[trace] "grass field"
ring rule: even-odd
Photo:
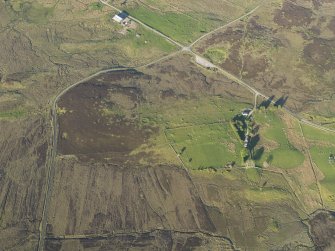
[[[243,144],[230,124],[231,119],[243,109],[248,106],[246,104],[238,103],[216,97],[209,98],[201,98],[194,100],[189,100],[181,99],[169,104],[164,104],[164,102],[159,105],[142,104],[140,109],[141,119],[141,123],[145,125],[158,126],[166,132],[167,139],[187,167],[194,169],[200,169],[212,167],[217,169],[223,167],[230,162],[234,162],[239,165],[243,165],[241,154],[244,149]],[[255,122],[261,126],[260,134],[261,142],[256,147],[255,151],[267,145],[272,145],[270,148],[265,147],[266,151],[255,161],[258,166],[262,166],[265,161],[269,164],[279,168],[288,169],[294,168],[300,166],[303,162],[305,158],[303,154],[292,145],[287,137],[284,124],[279,115],[277,110],[272,108],[267,110],[260,110],[255,113]]]
[[[335,194],[335,163],[329,162],[329,157],[331,154],[335,154],[335,134],[330,133],[326,132],[320,130],[306,125],[302,125],[303,131],[306,139],[307,139],[313,161],[323,174],[324,178],[320,181],[321,185],[329,191],[329,193]]]
[[[174,0],[170,1],[166,1],[158,0],[154,1],[150,0],[140,0],[138,4],[126,6],[126,10],[133,16],[174,39],[182,43],[190,43],[202,35],[202,33],[207,32],[225,24],[241,16],[255,7],[259,4],[260,0],[241,1],[243,2],[236,3],[232,1],[217,1],[213,0],[201,1],[190,1],[192,0],[178,1]]]
[[[287,200],[291,198],[291,196],[289,193],[276,189],[266,188],[268,189],[258,190],[254,190],[250,189],[245,191],[245,198],[251,201],[256,202],[270,202],[274,201]]]
[[[330,144],[334,144],[335,146],[335,134],[326,132],[323,131],[307,125],[302,125],[303,130],[305,137],[309,140],[318,142],[323,143]]]
[[[242,147],[236,138],[231,128],[228,123],[220,123],[216,124],[211,124],[180,128],[172,129],[166,131],[168,139],[182,159],[184,164],[188,167],[194,169],[198,169],[211,167],[216,168],[221,168],[230,162],[239,162],[240,160],[239,153]]]
[[[141,6],[136,8],[127,10],[133,16],[152,27],[160,31],[166,35],[179,41],[185,43],[191,42],[201,34],[207,32],[213,28],[213,24],[205,20],[198,20],[191,17],[187,15],[180,13],[170,12],[160,13],[156,11],[153,11],[143,6]]]
[[[246,104],[238,103],[218,97],[205,97],[197,99],[183,99],[177,100],[168,104],[162,103],[158,105],[142,104],[140,108],[141,120],[143,125],[159,126],[162,130],[165,130],[167,141],[171,144],[186,166],[192,169],[199,169],[212,167],[217,168],[223,167],[229,162],[233,161],[240,164],[241,159],[240,154],[242,146],[230,125],[230,121],[233,116],[246,106]]]
[[[240,112],[244,108],[251,105],[249,104],[239,103],[218,97],[210,97],[212,98],[204,97],[206,98],[190,99],[180,99],[173,102],[162,102],[153,106],[149,104],[142,104],[140,110],[142,121],[144,124],[157,125],[161,125],[165,128],[174,128],[182,126],[189,126],[214,123],[221,121],[229,121],[235,114]]]
[[[312,146],[310,150],[312,158],[315,163],[325,176],[325,177],[321,182],[321,184],[325,186],[327,189],[333,193],[335,193],[335,163],[330,163],[328,159],[330,154],[334,154],[335,152],[335,146],[331,147],[319,146]]]
[[[285,169],[289,169],[297,167],[303,163],[304,159],[304,155],[292,145],[286,135],[285,126],[278,115],[275,109],[270,109],[262,111],[260,110],[255,113],[255,118],[256,122],[262,126],[261,133],[261,137],[263,137],[268,141],[269,141],[277,146],[275,148],[267,152],[265,152],[258,162],[259,166],[266,160],[269,164]]]
[[[175,46],[168,42],[164,39],[150,31],[140,26],[135,29],[130,29],[126,31],[125,35],[115,33],[113,37],[107,40],[93,40],[85,42],[75,43],[61,43],[61,49],[69,53],[81,53],[98,51],[101,52],[105,51],[106,53],[110,52],[113,53],[116,58],[120,58],[120,62],[124,62],[125,65],[131,61],[140,62],[144,60],[146,61],[162,55],[170,53],[175,50]]]

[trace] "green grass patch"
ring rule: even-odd
[[[215,123],[221,121],[229,122],[232,117],[248,105],[249,104],[238,103],[219,97],[212,97],[210,98],[188,99],[183,99],[173,100],[173,102],[162,102],[158,105],[153,106],[149,104],[142,104],[140,110],[143,124],[144,123],[152,125],[161,125],[167,128],[173,128],[181,126],[188,126]]]
[[[133,48],[134,50],[149,49],[154,49],[156,48],[166,53],[169,53],[175,50],[176,47],[172,44],[168,42],[163,38],[156,34],[142,27],[139,27],[135,30],[128,30],[127,36],[123,39],[126,41],[122,42],[126,46]],[[140,37],[135,36],[139,33]]]
[[[207,20],[203,19],[202,20],[196,19],[188,15],[172,12],[159,13],[159,12],[151,10],[143,6],[140,6],[135,8],[127,10],[130,14],[135,17],[141,21],[165,34],[172,38],[184,43],[188,43],[192,41],[201,35],[201,33],[205,33],[209,31],[214,27],[212,23]]]
[[[284,145],[288,143],[288,141],[285,134],[284,125],[283,123],[277,114],[275,110],[267,110],[263,111],[259,110],[255,113],[254,112],[255,119],[260,126],[265,126],[266,128],[261,135],[270,140],[274,141],[281,145]]]
[[[245,190],[245,198],[251,201],[256,202],[270,202],[275,201],[286,200],[290,198],[291,197],[290,194],[284,191],[277,189],[269,188],[265,188],[267,189],[261,189],[257,190],[255,189]]]
[[[191,169],[196,169],[200,170],[210,168],[215,169],[219,169],[231,162],[236,162],[239,166],[241,163],[241,152],[244,148],[234,130],[230,125],[230,121],[236,114],[240,113],[243,108],[248,107],[248,104],[238,103],[218,96],[213,97],[203,97],[195,99],[184,99],[162,100],[154,105],[150,103],[142,103],[139,109],[141,125],[148,125],[161,128],[165,132],[167,140],[173,147],[186,166]]]
[[[246,175],[248,180],[254,183],[259,183],[261,179],[261,173],[260,175],[261,170],[254,168],[248,168],[250,169],[246,169]]]
[[[27,113],[23,110],[10,110],[12,111],[8,111],[0,112],[0,119],[16,119],[21,117],[25,115]]]
[[[168,139],[182,159],[185,165],[190,168],[195,169],[210,168],[210,167],[218,169],[223,167],[228,163],[233,161],[238,163],[240,159],[239,154],[242,147],[235,137],[229,125],[221,123],[217,124],[202,125],[167,130],[166,133]]]
[[[335,163],[333,164],[329,162],[329,158],[330,154],[335,154],[335,146],[333,147],[319,146],[312,146],[310,150],[311,155],[313,160],[320,170],[321,170],[325,177],[321,182],[321,184],[327,188],[327,189],[333,193],[335,193]]]
[[[289,169],[297,167],[303,163],[305,158],[303,154],[301,152],[294,148],[287,147],[281,147],[279,148],[274,150],[270,152],[269,156],[272,156],[273,158],[271,162],[274,166],[277,166],[285,169]]]
[[[335,144],[335,134],[330,132],[326,132],[310,126],[303,124],[302,125],[303,131],[306,139],[315,141],[322,142],[330,144]]]
[[[104,6],[101,2],[94,2],[96,3],[92,3],[89,5],[89,9],[94,10],[102,10]]]
[[[229,50],[228,49],[224,47],[219,47],[221,48],[210,48],[205,52],[204,56],[208,58],[211,62],[216,63],[216,64],[221,63],[226,60],[229,54]]]
[[[267,110],[259,110],[254,114],[256,122],[261,125],[264,129],[261,130],[261,137],[264,137],[265,139],[277,144],[276,148],[268,152],[265,152],[261,158],[257,162],[258,165],[261,165],[265,161],[272,165],[285,169],[289,169],[294,168],[300,166],[303,162],[305,158],[303,154],[292,145],[286,135],[285,128],[284,124],[278,115],[275,109],[269,109]]]

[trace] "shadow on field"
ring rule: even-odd
[[[288,96],[284,96],[284,95],[278,99],[274,104],[275,107],[283,107],[287,101],[288,100]]]
[[[262,107],[265,107],[263,108],[267,109],[273,101],[275,97],[275,95],[273,95],[266,100],[262,101],[260,105],[259,104],[258,109]]]
[[[263,155],[265,150],[264,147],[260,147],[262,148],[257,149],[254,154],[253,159],[253,160],[257,161],[261,159]]]

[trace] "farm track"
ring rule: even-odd
[[[116,71],[124,71],[132,69],[139,69],[147,67],[174,56],[182,52],[185,52],[196,57],[203,58],[192,50],[192,47],[201,40],[230,25],[246,17],[251,15],[263,6],[258,4],[254,9],[240,17],[203,35],[187,46],[185,46],[154,28],[131,16],[129,18],[170,42],[180,48],[179,50],[143,65],[130,67],[121,67],[102,70],[83,79],[65,88],[56,96],[54,98],[51,104],[51,109],[50,116],[51,114],[52,135],[50,140],[51,144],[48,150],[46,165],[47,172],[45,193],[44,197],[43,206],[42,217],[39,228],[39,235],[37,249],[39,251],[44,250],[44,243],[45,239],[56,239],[57,237],[46,237],[47,215],[51,192],[52,194],[52,184],[54,172],[54,164],[57,153],[58,135],[57,110],[57,102],[63,95],[76,86],[89,80],[101,74]],[[260,96],[265,99],[269,99],[269,97],[261,93],[253,87],[237,77],[218,66],[213,64],[213,65],[218,71],[231,80],[239,84],[247,89],[255,95],[255,109],[257,102],[257,97]],[[335,130],[330,129],[308,121],[302,118],[297,114],[292,112],[285,107],[284,108],[285,111],[297,119],[301,123],[308,125],[323,131],[335,133]],[[99,238],[111,236],[113,235],[85,235],[63,236],[57,238],[61,239]],[[100,0],[101,3],[121,13],[121,10],[103,0]],[[198,233],[205,234],[209,234],[214,237],[216,235],[199,231]],[[276,102],[272,101],[270,102],[273,104]],[[186,232],[189,233],[196,233],[194,232]]]

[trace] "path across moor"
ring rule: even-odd
[[[186,52],[205,61],[209,61],[192,50],[193,46],[208,36],[246,17],[251,15],[261,7],[261,4],[249,12],[238,18],[203,35],[189,45],[187,46],[183,45],[160,31],[144,23],[133,16],[129,16],[130,19],[145,27],[149,30],[162,37],[179,48],[179,50],[143,65],[134,67],[113,68],[100,71],[77,82],[72,84],[64,89],[56,96],[54,98],[51,104],[51,121],[52,127],[51,146],[48,151],[46,163],[47,174],[46,179],[46,186],[43,205],[42,217],[39,228],[39,237],[37,249],[39,251],[44,250],[44,242],[46,238],[47,215],[52,189],[52,184],[54,172],[54,164],[57,153],[58,128],[57,115],[57,102],[63,95],[76,86],[89,80],[101,74],[109,72],[133,69],[138,69],[147,67],[174,56],[181,52]],[[269,99],[269,97],[263,94],[247,83],[220,67],[214,64],[211,65],[220,71],[224,75],[231,80],[241,85],[246,88],[255,95],[255,100],[259,95],[265,99]],[[286,108],[284,110],[303,123],[321,130],[335,133],[335,130],[330,129],[303,119],[297,114],[292,112]],[[121,10],[104,0],[100,0],[101,3],[108,6],[116,11],[121,12]]]

